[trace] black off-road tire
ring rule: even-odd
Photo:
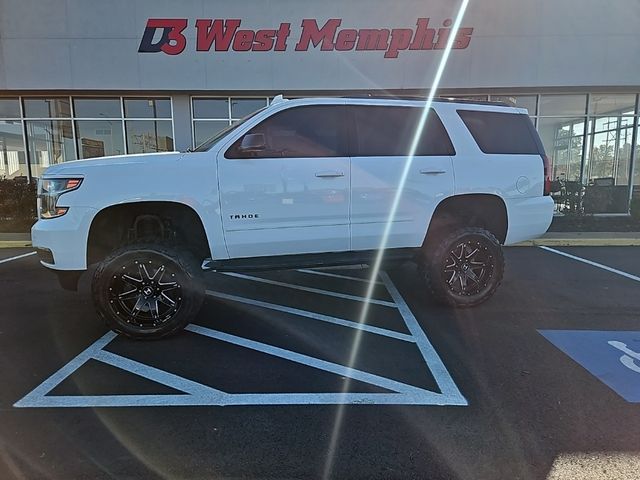
[[[429,242],[431,249],[425,252],[424,256],[419,263],[419,271],[424,278],[428,289],[437,302],[459,308],[467,308],[476,306],[488,300],[495,292],[502,280],[504,271],[504,256],[499,242],[493,234],[485,229],[474,227],[460,227],[447,234],[443,235],[439,241]],[[455,282],[463,283],[458,274],[453,286],[449,282],[454,274],[459,271],[464,273],[470,269],[477,279],[479,273],[484,272],[479,283],[472,283],[473,287],[466,293]],[[469,265],[468,261],[453,260],[460,254],[460,245],[467,245],[462,249],[463,257],[470,253],[477,247],[482,254],[482,261],[486,263],[484,271],[477,265]],[[455,267],[447,269],[452,263],[456,263]]]
[[[92,296],[96,310],[107,326],[117,333],[136,339],[147,340],[167,337],[183,329],[200,311],[204,297],[204,290],[200,277],[200,268],[196,259],[190,252],[159,244],[145,243],[128,245],[113,252],[100,263],[94,274],[92,284]]]

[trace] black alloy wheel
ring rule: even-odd
[[[455,295],[464,296],[476,295],[484,289],[491,280],[495,269],[495,259],[486,243],[475,237],[467,237],[451,249],[448,256],[445,260],[442,269],[443,279],[449,288]]]
[[[176,273],[171,267],[167,269],[165,262],[148,260],[133,260],[122,266],[122,270],[117,272],[108,279],[110,304],[113,314],[119,317],[121,321],[135,325],[140,328],[155,328],[162,323],[168,321],[179,311],[182,304],[181,286],[176,277]]]
[[[435,244],[432,250],[425,252],[425,263],[422,269],[429,288],[433,296],[437,301],[457,307],[470,307],[475,306],[487,300],[494,294],[502,279],[504,270],[504,259],[501,247],[495,236],[488,231],[477,227],[458,228]]]
[[[202,304],[204,293],[198,274],[197,262],[187,253],[159,245],[147,244],[128,246],[115,251],[102,262],[95,273],[92,286],[94,301],[97,311],[111,329],[119,333],[138,339],[160,338],[174,333],[184,328],[198,312]]]

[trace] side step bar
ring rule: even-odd
[[[315,254],[307,254],[242,258],[223,260],[214,260],[210,258],[204,260],[201,267],[203,271],[220,272],[231,271],[235,272],[250,271],[284,270],[288,269],[309,268],[350,265],[360,265],[365,266],[374,262],[377,254],[377,250],[368,250],[364,251],[338,252]],[[413,259],[421,249],[415,248],[403,248],[401,249],[392,249],[385,251],[383,259],[383,263],[399,263]]]

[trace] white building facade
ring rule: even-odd
[[[639,89],[640,85],[640,0],[470,0],[457,32],[452,31],[462,0],[354,0],[340,1],[250,0],[233,2],[210,0],[104,0],[98,3],[79,0],[0,0],[0,177],[38,177],[48,165],[80,158],[190,148],[234,121],[263,106],[276,94],[288,96],[370,94],[383,95],[425,95],[430,89],[447,41],[454,33],[453,46],[437,95],[512,102],[529,110],[554,166],[553,173],[561,210],[580,208],[589,213],[627,213],[634,186],[640,191]]]

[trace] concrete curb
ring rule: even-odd
[[[32,246],[30,241],[8,240],[6,241],[0,241],[0,249],[3,248],[19,248],[30,247]]]
[[[560,247],[587,246],[640,246],[640,238],[583,238],[541,238],[523,242],[513,245],[515,247],[525,247],[537,246]]]

